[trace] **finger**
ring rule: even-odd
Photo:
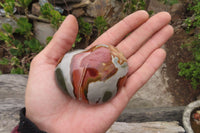
[[[56,63],[57,65],[58,60],[70,49],[75,40],[78,30],[78,24],[76,18],[72,15],[68,15],[67,17],[62,24],[58,30],[53,37],[53,39],[51,41],[45,48],[41,53],[42,54],[52,63],[54,64]]]
[[[113,26],[113,27],[108,30],[92,43],[88,48],[89,48],[95,45],[100,44],[106,44],[115,45],[119,43],[127,34],[131,32],[146,21],[147,20],[149,16],[147,12],[142,10],[143,11],[138,11],[126,17],[118,23]]]
[[[166,12],[163,12],[159,13],[150,18],[147,22],[142,25],[136,30],[132,33],[120,43],[117,47],[127,58],[137,51],[151,36],[157,32],[163,27],[169,23],[171,19],[171,16]]]
[[[143,86],[152,76],[162,64],[166,56],[166,52],[162,49],[161,48],[156,50],[155,50],[146,61],[135,73],[128,77],[127,81],[125,85],[126,92],[129,99],[134,95],[137,90]]]
[[[129,71],[129,75],[136,71],[145,61],[155,49],[160,48],[173,34],[173,27],[170,25],[168,25],[164,27],[158,32],[154,35],[153,36],[150,40],[148,40],[146,44],[140,48],[137,52],[128,59]]]

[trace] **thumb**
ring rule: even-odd
[[[53,37],[53,38],[49,44],[41,51],[41,55],[46,57],[52,64],[52,62],[56,64],[57,64],[58,60],[68,51],[69,51],[72,46],[73,43],[75,42],[76,36],[78,32],[78,24],[76,18],[72,15],[68,15],[58,30]]]

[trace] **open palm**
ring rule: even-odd
[[[51,42],[47,45],[45,49],[38,54],[32,61],[25,97],[26,115],[29,119],[37,125],[40,129],[49,133],[64,133],[68,132],[75,133],[103,133],[110,127],[124,109],[130,99],[138,89],[142,87],[161,65],[165,58],[166,54],[164,50],[160,48],[170,37],[173,33],[173,28],[168,24],[171,18],[169,14],[165,12],[159,13],[150,18],[145,11],[138,11],[128,16],[108,30],[89,46],[90,47],[99,44],[110,44],[116,46],[127,58],[129,67],[128,78],[125,85],[117,95],[117,96],[108,102],[100,105],[89,105],[73,99],[63,93],[57,86],[55,82],[54,71],[58,61],[71,47],[75,40],[78,30],[77,22],[74,16],[70,15],[67,17],[59,29],[55,34]]]

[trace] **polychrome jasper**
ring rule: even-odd
[[[91,104],[99,104],[107,101],[116,95],[118,90],[121,88],[126,80],[128,71],[128,66],[126,58],[120,53],[117,49],[110,45],[106,45],[102,44],[103,45],[98,45],[93,47],[88,50],[78,50],[71,52],[67,53],[62,59],[57,66],[55,71],[56,79],[58,85],[62,90],[73,98]]]

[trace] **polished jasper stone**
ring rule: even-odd
[[[73,98],[87,103],[94,104],[102,103],[107,101],[116,95],[118,91],[123,85],[126,80],[128,70],[128,66],[126,58],[120,53],[117,49],[110,45],[98,45],[88,50],[79,50],[72,52],[66,54],[58,65],[55,71],[56,75],[57,82],[59,86],[65,93],[70,95]]]

